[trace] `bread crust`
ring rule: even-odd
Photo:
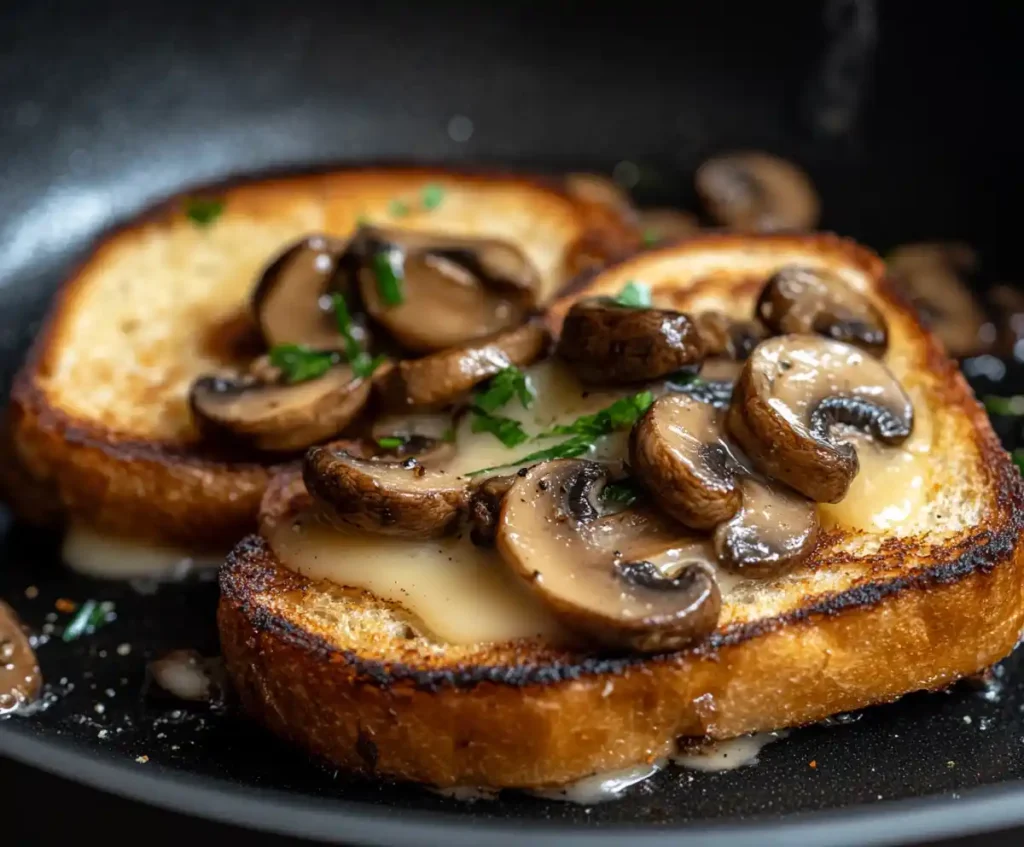
[[[579,233],[564,251],[563,280],[628,252],[639,243],[639,233],[613,210],[570,197],[559,179],[484,170],[411,167],[350,167],[324,173],[284,176],[198,187],[163,202],[105,237],[59,292],[25,364],[14,382],[10,410],[11,436],[19,464],[19,482],[7,494],[16,511],[27,519],[39,516],[39,502],[54,502],[51,512],[74,518],[101,532],[193,548],[225,548],[253,529],[259,501],[272,475],[289,464],[205,446],[191,432],[175,438],[139,437],[110,422],[86,417],[69,410],[46,386],[46,378],[65,340],[65,329],[77,311],[82,290],[112,254],[132,248],[153,233],[190,225],[180,213],[186,197],[211,193],[225,200],[225,215],[273,216],[276,206],[297,198],[329,208],[332,201],[351,182],[353,191],[378,192],[406,180],[441,179],[498,190],[507,185],[572,210]],[[268,244],[268,257],[281,244]]]
[[[942,420],[971,459],[971,478],[954,480],[977,504],[978,520],[948,534],[889,535],[867,553],[848,552],[862,533],[833,529],[823,533],[803,573],[849,572],[835,590],[797,593],[770,614],[733,607],[716,633],[692,649],[651,657],[563,649],[527,640],[455,650],[424,650],[385,635],[355,645],[340,643],[331,629],[312,626],[304,607],[338,589],[307,580],[284,567],[262,537],[252,535],[236,547],[222,570],[218,621],[225,664],[247,712],[274,732],[342,768],[444,786],[536,787],[561,783],[669,755],[680,737],[728,738],[746,733],[811,723],[837,713],[895,700],[912,691],[941,689],[1002,659],[1017,645],[1024,627],[1024,557],[1021,479],[959,371],[886,282],[880,260],[854,243],[832,237],[711,235],[641,255],[609,269],[573,292],[607,293],[650,261],[678,249],[794,250],[830,257],[861,270],[890,320],[909,341],[915,363],[935,405],[955,424]],[[260,515],[266,521],[279,520],[308,501],[295,476],[284,475],[269,490]],[[373,606],[384,617],[402,610],[365,594],[344,602]],[[570,300],[555,307],[554,324]]]

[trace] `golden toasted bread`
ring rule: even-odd
[[[563,647],[541,638],[470,644],[446,644],[423,632],[405,607],[356,588],[307,579],[284,566],[267,541],[276,525],[303,511],[309,498],[296,473],[278,478],[262,503],[261,533],[238,544],[222,571],[219,625],[225,664],[249,713],[276,733],[341,767],[443,786],[535,787],[556,784],[670,755],[681,737],[719,738],[814,722],[836,713],[894,700],[911,691],[942,688],[1005,657],[1018,642],[1024,622],[1024,550],[1021,543],[1022,482],[956,367],[885,280],[880,259],[854,243],[831,236],[705,236],[635,255],[597,274],[574,292],[614,294],[630,279],[651,285],[656,303],[670,303],[685,311],[716,308],[749,318],[761,283],[779,267],[793,263],[831,269],[868,297],[888,319],[889,346],[885,361],[915,402],[915,483],[907,487],[903,513],[888,515],[882,525],[857,520],[856,502],[893,496],[899,480],[880,466],[862,468],[844,505],[820,506],[823,528],[811,557],[787,576],[745,581],[725,590],[718,629],[702,642],[680,652],[645,656]],[[571,296],[551,310],[555,326],[568,307]]]
[[[186,402],[189,385],[198,375],[248,359],[258,350],[248,312],[248,298],[259,272],[285,245],[311,232],[345,236],[362,220],[448,234],[504,238],[520,246],[540,272],[546,299],[577,271],[634,247],[640,236],[608,208],[573,197],[558,182],[522,176],[429,169],[369,168],[251,182],[203,192],[223,202],[223,213],[203,227],[186,216],[184,198],[171,201],[105,239],[62,289],[13,391],[11,414],[13,444],[28,476],[69,515],[103,532],[195,547],[231,544],[254,527],[258,502],[275,467],[259,456],[228,452],[201,443]],[[40,514],[29,502],[29,488],[18,482],[7,494],[30,517]]]

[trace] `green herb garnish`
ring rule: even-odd
[[[983,398],[983,403],[987,411],[991,414],[1006,416],[1024,416],[1024,395],[1016,395],[1008,397],[989,395]]]
[[[624,481],[606,485],[602,492],[602,499],[628,506],[632,505],[637,499],[639,495],[639,490],[631,480],[624,480]]]
[[[312,349],[305,345],[289,344],[280,344],[271,349],[269,353],[270,363],[284,373],[287,383],[292,384],[308,381],[322,376],[338,360],[336,354]]]
[[[652,230],[647,229],[642,234],[643,244],[646,246],[653,246],[657,244],[662,240],[659,234]]]
[[[485,468],[470,472],[467,476],[472,477],[509,467],[520,466],[557,459],[573,458],[586,454],[593,446],[593,442],[585,437],[575,437],[555,446],[529,454],[506,464]]]
[[[535,397],[535,393],[528,377],[523,371],[513,365],[498,372],[490,381],[486,390],[474,398],[474,406],[478,409],[489,414],[508,403],[513,397],[517,397],[524,408],[529,408]]]
[[[385,305],[392,306],[400,305],[404,300],[402,285],[404,272],[402,265],[401,255],[387,250],[382,250],[375,253],[372,259],[372,266],[377,283],[378,292]],[[396,254],[399,261],[393,261]]]
[[[441,440],[446,443],[454,443],[456,439],[456,435],[454,427],[447,427],[443,432],[441,436]]]
[[[385,359],[383,355],[374,357],[364,350],[357,338],[353,335],[351,317],[344,296],[336,292],[331,295],[338,330],[344,341],[346,357],[355,375],[363,379],[368,379]]]
[[[383,437],[376,440],[378,445],[378,446],[386,450],[396,450],[402,447],[405,443],[405,439],[401,437]]]
[[[1024,474],[1024,449],[1018,448],[1013,451],[1012,456],[1012,460],[1019,470]]]
[[[629,281],[621,291],[613,298],[616,303],[623,306],[635,308],[646,308],[651,306],[651,296],[649,287],[645,285],[637,283],[633,281]]]
[[[67,625],[62,636],[63,642],[70,642],[76,640],[85,634],[89,634],[102,625],[107,622],[108,616],[115,606],[109,602],[98,603],[94,600],[90,599],[81,605],[75,615]]]
[[[428,185],[422,190],[421,200],[423,208],[427,210],[432,210],[438,207],[444,199],[444,190],[441,186],[435,185]]]
[[[410,212],[410,208],[407,203],[399,199],[394,199],[389,203],[388,212],[392,217],[402,217],[407,216]]]
[[[652,391],[643,391],[636,394],[622,398],[596,413],[579,417],[573,423],[566,425],[558,425],[540,434],[537,438],[544,438],[565,435],[582,436],[593,439],[615,431],[631,427],[655,400]]]
[[[191,197],[186,200],[185,211],[186,217],[199,227],[207,227],[217,220],[224,211],[225,203],[222,199],[207,197]]]
[[[507,447],[515,447],[529,440],[529,435],[524,431],[520,422],[510,418],[488,414],[479,409],[473,409],[474,416],[472,422],[471,429],[473,433],[486,432],[493,434]]]

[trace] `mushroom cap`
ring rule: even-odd
[[[791,264],[781,269],[766,282],[757,302],[756,311],[761,321],[775,333],[815,333],[860,347],[877,356],[884,354],[888,343],[886,322],[880,311],[862,294],[853,289],[841,277],[830,271]]]
[[[263,380],[254,376],[236,377],[204,376],[194,381],[189,394],[190,406],[200,428],[210,434],[241,441],[259,450],[269,452],[293,452],[327,440],[341,432],[365,406],[370,396],[370,382],[355,376],[348,364],[337,364],[318,378],[293,384]]]
[[[538,465],[516,478],[503,502],[495,541],[501,557],[524,582],[570,626],[605,644],[646,652],[676,649],[707,636],[716,627],[722,601],[715,577],[714,556],[707,539],[688,535],[684,529],[651,511],[636,507],[601,517],[595,504],[608,477],[607,469],[596,463],[579,460],[559,460]]]
[[[647,241],[657,243],[674,241],[696,234],[700,229],[699,221],[696,215],[688,211],[671,208],[646,208],[638,211],[637,216],[639,225]]]
[[[661,508],[686,525],[698,529],[710,529],[732,517],[740,507],[742,496],[735,475],[743,470],[724,436],[724,413],[713,406],[683,394],[668,394],[655,401],[633,428],[630,441],[630,466]]]
[[[911,434],[914,418],[912,402],[899,382],[882,362],[854,346],[811,335],[782,335],[761,343],[748,359],[736,385],[726,419],[727,429],[760,471],[783,482],[814,501],[834,503],[842,500],[859,467],[855,448],[842,440],[842,427],[861,430],[883,444],[899,444]]]
[[[537,304],[541,285],[540,275],[521,249],[509,242],[493,239],[471,239],[365,226],[356,234],[348,261],[357,264],[356,274],[362,300],[369,315],[406,349],[415,353],[428,353],[463,345],[519,325]],[[388,303],[381,293],[373,258],[382,254],[401,277],[402,301],[396,304]]]
[[[351,527],[377,534],[427,539],[446,535],[457,527],[468,506],[468,487],[451,475],[427,468],[413,457],[401,461],[358,458],[346,450],[326,445],[307,451],[303,467],[303,481],[323,514],[330,522],[342,527]]]
[[[303,239],[285,249],[264,270],[251,296],[251,307],[267,348],[288,343],[303,344],[316,349],[340,349],[343,343],[333,313],[324,297],[337,281],[339,259],[345,249],[345,242],[315,234]],[[365,333],[365,328],[355,327],[359,331]]]
[[[713,218],[721,225],[740,230],[766,231],[815,229],[819,216],[819,201],[811,181],[805,172],[791,162],[762,152],[738,152],[711,158],[699,167],[695,177],[696,190]]]
[[[820,525],[818,509],[814,503],[781,483],[747,476],[740,482],[742,505],[732,518],[718,526],[714,533],[714,545],[720,566],[745,576],[765,577],[781,575],[806,559],[814,549]]]
[[[626,384],[657,379],[687,367],[698,365],[703,359],[704,351],[696,328],[689,316],[674,310],[623,306],[610,298],[586,298],[575,303],[565,317],[556,352],[585,383]]]
[[[706,357],[725,357],[737,361],[746,359],[754,348],[766,335],[764,328],[755,321],[736,319],[720,311],[708,310],[692,316],[702,343]]]
[[[396,413],[409,410],[438,409],[460,400],[476,385],[510,366],[524,367],[541,356],[549,346],[550,336],[541,323],[531,321],[510,331],[460,347],[442,351],[421,358],[404,360],[391,367],[381,367],[374,381],[385,408]]]

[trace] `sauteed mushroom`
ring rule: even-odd
[[[706,357],[725,357],[737,361],[746,359],[754,348],[766,335],[764,328],[754,321],[738,320],[722,312],[710,310],[693,315],[692,319],[696,326]]]
[[[351,527],[378,534],[416,538],[440,537],[454,530],[465,514],[468,503],[467,486],[452,475],[427,468],[425,460],[410,458],[399,460],[357,458],[345,449],[327,446],[309,449],[304,462],[303,477],[307,488],[328,520],[340,526]]]
[[[656,379],[700,363],[703,357],[703,348],[695,326],[687,315],[669,309],[637,308],[622,305],[608,298],[586,298],[573,304],[565,318],[557,348],[557,355],[565,361],[583,381],[590,383],[621,384]]]
[[[777,333],[815,333],[860,347],[877,356],[884,354],[887,346],[887,329],[885,320],[881,313],[866,297],[849,286],[837,275],[827,270],[791,265],[781,269],[769,279],[761,293],[756,306],[757,315],[766,326]]]
[[[864,432],[883,444],[897,444],[909,437],[914,421],[911,401],[894,375],[877,359],[853,346],[815,336],[785,335],[766,340],[755,349],[738,379],[726,420],[728,430],[760,471],[785,483],[814,501],[835,503],[843,499],[859,467],[856,450],[841,438],[844,426]]]
[[[256,366],[253,373],[237,377],[203,376],[191,386],[189,397],[190,405],[199,426],[210,434],[229,435],[266,452],[288,452],[300,450],[330,438],[343,430],[364,407],[370,395],[370,382],[355,376],[348,364],[341,363],[333,366],[321,376],[307,381],[290,384],[272,376],[273,370]]]
[[[366,311],[404,347],[413,353],[428,353],[463,345],[519,325],[537,304],[541,282],[539,274],[522,251],[511,243],[493,239],[458,238],[422,233],[364,226],[357,234],[346,261],[355,264],[359,288]]]
[[[460,399],[476,385],[509,366],[525,366],[537,359],[546,349],[550,340],[546,330],[538,323],[530,322],[508,332],[464,346],[442,351],[422,358],[405,360],[390,368],[380,368],[377,385],[386,408],[393,411],[432,409],[446,406]]]
[[[714,555],[707,540],[692,536],[655,514],[635,507],[602,517],[596,505],[609,472],[597,463],[578,460],[560,460],[541,464],[517,477],[503,502],[496,538],[497,549],[505,562],[565,623],[606,644],[647,652],[675,649],[707,636],[717,624],[721,600],[714,574]]]
[[[701,229],[696,215],[687,211],[670,208],[650,208],[638,210],[638,221],[643,233],[645,241],[650,244],[654,244],[673,241],[691,236]]]
[[[715,157],[702,164],[696,175],[696,189],[712,217],[720,224],[734,229],[762,231],[813,229],[819,220],[819,202],[811,181],[801,169],[787,161],[761,152],[742,152]]]

